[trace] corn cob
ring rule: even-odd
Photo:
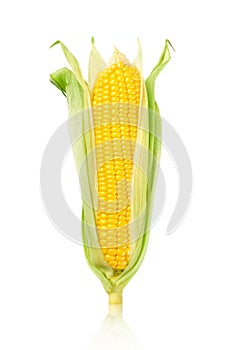
[[[55,42],[60,44],[72,70],[65,68],[58,70],[50,76],[51,82],[57,86],[63,93],[67,97],[70,117],[79,115],[82,119],[82,130],[83,136],[79,143],[73,145],[74,157],[79,171],[83,162],[85,162],[84,176],[88,179],[88,186],[81,188],[82,192],[87,190],[93,200],[96,185],[98,192],[98,200],[97,207],[88,205],[83,198],[82,225],[83,241],[87,261],[94,272],[100,279],[109,296],[110,303],[117,304],[122,302],[121,295],[123,289],[138,269],[144,257],[149,237],[150,219],[156,171],[159,159],[161,147],[161,125],[158,107],[154,99],[154,87],[157,76],[170,59],[169,41],[167,40],[162,54],[158,63],[144,83],[141,72],[141,50],[139,45],[138,56],[132,65],[116,48],[108,67],[96,49],[92,39],[92,48],[89,64],[89,87],[83,78],[78,61],[61,42]],[[136,158],[142,167],[147,177],[135,166]],[[86,160],[88,153],[94,150],[94,155],[91,161]],[[142,146],[151,156],[145,156],[138,144]],[[97,185],[95,182],[93,173],[97,174]],[[83,114],[84,109],[87,113]]]
[[[139,72],[116,48],[110,64],[110,65],[99,74],[93,90],[92,97],[93,115],[96,150],[96,157],[98,173],[98,195],[99,199],[97,215],[97,229],[100,246],[102,249],[105,259],[115,272],[124,270],[129,263],[130,255],[130,231],[129,227],[130,217],[130,189],[129,187],[132,175],[132,169],[134,149],[131,143],[128,143],[128,147],[124,147],[124,142],[117,143],[117,147],[110,143],[113,139],[124,140],[129,140],[136,143],[138,115],[137,117],[135,106],[140,104],[140,87],[141,81]],[[109,160],[104,162],[104,155],[107,151]],[[124,150],[124,158],[121,157]],[[116,185],[121,184],[120,188]],[[124,198],[119,195],[123,194]]]

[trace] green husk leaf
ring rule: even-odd
[[[132,210],[130,229],[132,254],[130,258],[130,261],[127,267],[113,282],[112,291],[117,292],[121,292],[139,268],[145,254],[146,248],[147,236],[144,229],[146,218],[147,188],[147,178],[148,156],[146,150],[148,149],[149,141],[149,135],[148,131],[149,125],[149,116],[147,112],[147,94],[145,84],[142,75],[142,52],[139,40],[138,41],[138,51],[137,56],[133,63],[137,68],[141,76],[141,91],[140,106],[138,109],[138,130],[134,156],[133,176],[132,180],[131,203],[131,212]]]
[[[79,63],[76,58],[60,40],[57,41],[51,45],[51,48],[55,46],[56,45],[60,44],[60,45],[65,56],[72,69],[72,70],[83,89],[85,97],[84,100],[84,107],[87,108],[91,107],[90,93],[89,92],[88,86],[82,75],[81,70]]]
[[[148,107],[152,110],[158,112],[158,107],[156,102],[154,98],[155,81],[157,77],[159,74],[169,61],[171,57],[170,53],[169,46],[173,48],[169,40],[166,40],[165,43],[164,49],[162,53],[158,62],[146,80],[146,85],[148,96]]]
[[[50,82],[56,86],[64,95],[66,98],[66,87],[67,85],[66,78],[69,73],[69,70],[66,68],[62,68],[50,75]]]
[[[155,82],[156,78],[169,61],[170,57],[169,45],[171,46],[170,42],[166,40],[164,49],[158,63],[152,71],[145,83],[146,89],[146,95],[144,91],[144,96],[147,96],[149,110],[143,109],[142,116],[138,119],[144,121],[144,126],[142,123],[140,128],[144,129],[144,132],[140,132],[142,136],[142,145],[144,145],[150,153],[150,155],[147,160],[147,186],[142,186],[140,183],[140,176],[134,176],[134,198],[132,204],[135,219],[143,208],[143,205],[141,208],[137,207],[137,201],[142,200],[141,204],[145,205],[145,212],[142,213],[142,220],[144,223],[141,227],[136,220],[135,228],[137,231],[137,237],[134,248],[134,252],[128,266],[115,282],[115,290],[122,290],[137,271],[139,268],[144,258],[149,239],[151,214],[155,184],[158,173],[158,168],[161,150],[161,120],[157,103],[156,103],[154,94]],[[136,66],[140,69],[141,65],[141,52],[139,44],[138,58],[134,61]],[[140,198],[140,186],[145,189],[147,194],[146,198]],[[140,157],[141,153],[136,151],[138,158],[137,162],[144,169],[143,161]],[[142,97],[141,102],[143,107],[147,107]],[[148,116],[148,126],[146,123]],[[137,144],[139,141],[137,138]]]
[[[87,157],[88,153],[93,150],[94,140],[91,109],[86,109],[90,104],[90,97],[89,90],[82,76],[78,61],[69,51],[64,44],[58,41],[54,45],[60,43],[64,53],[73,70],[73,72],[67,68],[63,68],[55,72],[50,75],[50,80],[67,98],[69,114],[70,118],[74,117],[73,122],[70,124],[69,131],[73,140],[72,133],[82,135],[72,146],[75,161],[81,183],[81,188],[83,201],[82,216],[82,235],[85,254],[89,265],[93,271],[100,279],[106,289],[109,289],[110,281],[106,276],[111,274],[112,270],[106,262],[101,250],[97,245],[98,241],[97,239],[95,213],[94,209],[95,185],[93,174],[96,174],[95,167],[95,151],[91,156]],[[87,197],[91,201],[91,205],[86,201]]]
[[[147,91],[148,98],[149,118],[149,129],[150,135],[149,150],[153,156],[155,160],[149,163],[148,172],[150,175],[148,178],[149,195],[148,198],[148,214],[147,227],[149,227],[152,208],[153,202],[154,193],[156,181],[158,174],[158,170],[161,152],[162,124],[159,109],[156,101],[154,97],[155,93],[155,81],[159,74],[162,70],[167,64],[170,60],[171,56],[169,47],[173,48],[169,40],[166,40],[164,48],[162,53],[158,62],[148,77],[145,82]]]
[[[88,81],[89,85],[90,91],[92,91],[97,78],[100,72],[104,70],[106,68],[106,64],[103,59],[99,52],[97,50],[94,43],[94,38],[92,38],[92,48],[89,59]]]
[[[137,55],[134,61],[133,60],[133,65],[135,65],[140,73],[142,73],[142,50],[139,38],[138,39],[138,50]]]
[[[84,82],[84,80],[81,71],[80,66],[76,58],[68,49],[62,42],[59,40],[52,44],[50,48],[51,48],[59,44],[60,44],[61,47],[65,56],[73,71],[75,75],[78,80]]]
[[[50,75],[50,81],[66,96],[68,101],[69,115],[70,117],[77,114],[78,113],[83,110],[84,104],[84,93],[82,88],[75,76],[74,73],[67,68],[62,68],[55,72]]]

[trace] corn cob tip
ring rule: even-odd
[[[123,53],[121,53],[114,45],[114,52],[111,58],[110,58],[108,66],[112,66],[113,64],[117,64],[121,62],[122,63],[125,65],[130,65],[130,62],[129,61]]]

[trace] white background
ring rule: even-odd
[[[100,0],[96,1],[32,1],[23,0],[3,2],[0,6],[1,62],[1,105],[0,149],[1,153],[1,175],[0,190],[1,212],[0,261],[0,348],[4,350],[13,349],[86,349],[107,314],[107,297],[100,283],[87,266],[82,247],[73,243],[57,232],[44,211],[40,195],[39,181],[40,163],[44,149],[52,133],[67,117],[66,99],[48,82],[48,74],[66,64],[59,47],[49,50],[49,45],[60,38],[77,56],[86,77],[91,35],[96,37],[96,45],[107,61],[110,56],[114,44],[131,59],[135,57],[137,46],[137,36],[141,38],[144,62],[144,75],[147,76],[161,53],[165,39],[169,38],[176,50],[170,63],[157,79],[156,96],[162,114],[176,129],[184,141],[192,161],[194,178],[193,198],[188,214],[180,227],[170,237],[165,234],[167,224],[173,209],[178,191],[178,180],[174,166],[164,151],[161,164],[166,177],[167,191],[167,202],[162,219],[152,231],[149,247],[143,265],[126,288],[124,295],[124,318],[141,345],[135,345],[135,349],[219,349],[230,350],[233,346],[232,330],[233,326],[233,236],[232,213],[233,184],[232,157],[232,124],[233,114],[232,99],[233,63],[231,1],[195,1],[173,0],[130,2],[120,0],[113,2]],[[63,178],[64,191],[72,208],[80,208],[76,172],[70,155],[64,165]]]

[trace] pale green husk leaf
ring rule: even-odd
[[[94,85],[99,74],[102,71],[106,68],[106,64],[103,59],[99,52],[97,50],[94,43],[94,38],[92,38],[92,47],[91,52],[89,58],[89,65],[88,76],[88,80],[90,91],[92,91],[94,87]]]
[[[89,265],[93,271],[100,279],[105,287],[108,288],[110,283],[106,275],[111,274],[111,269],[105,260],[102,252],[98,245],[96,229],[96,224],[94,207],[95,189],[95,179],[93,174],[96,174],[95,167],[95,152],[91,157],[87,157],[88,153],[93,150],[94,140],[92,124],[92,120],[91,109],[86,109],[87,106],[90,106],[90,96],[88,87],[82,76],[78,61],[76,59],[62,43],[58,41],[54,45],[60,43],[64,53],[73,70],[73,72],[66,68],[61,69],[50,75],[51,82],[67,97],[69,113],[69,116],[74,118],[74,123],[71,124],[70,132],[72,137],[72,133],[76,131],[75,135],[78,134],[82,135],[72,146],[74,156],[76,165],[79,175],[83,201],[82,216],[82,234],[85,253]],[[91,205],[86,202],[87,198],[92,200]],[[78,132],[73,128],[79,128]]]
[[[135,177],[135,169],[133,176],[133,193],[132,210],[135,216],[133,220],[141,214],[140,220],[136,220],[133,227],[136,234],[134,245],[134,252],[128,266],[115,282],[115,289],[122,290],[137,271],[143,261],[148,243],[150,230],[150,221],[156,180],[158,173],[158,168],[161,150],[161,118],[159,114],[159,110],[155,98],[155,80],[160,72],[170,60],[169,41],[166,40],[164,49],[158,63],[157,64],[145,82],[146,90],[143,95],[147,97],[148,106],[142,98],[142,106],[141,115],[139,119],[139,135],[137,138],[137,143],[144,145],[149,152],[148,159],[143,149],[136,151],[136,163],[144,169],[147,165],[147,174],[146,183],[141,174]],[[141,50],[139,46],[138,56],[134,62],[138,69],[141,70]],[[141,190],[144,189],[146,194],[146,200]],[[140,134],[142,139],[140,143]],[[138,200],[141,205],[138,205]],[[147,105],[149,109],[146,109]]]

